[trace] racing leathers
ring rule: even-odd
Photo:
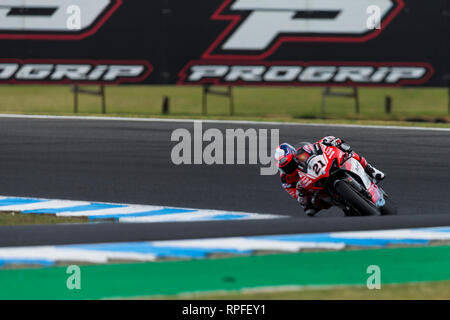
[[[310,193],[303,188],[299,177],[304,174],[300,168],[290,174],[280,173],[282,187],[303,207],[307,215],[311,216],[313,215],[322,209],[328,209],[331,205],[331,204],[323,200],[315,194]],[[364,157],[362,157],[352,150],[351,147],[342,140],[333,136],[327,136],[316,142],[329,146],[334,146],[347,153],[359,162],[368,174],[377,180],[381,180],[385,177],[384,173],[371,166]]]

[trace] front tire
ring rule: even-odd
[[[343,202],[353,209],[357,211],[360,215],[367,216],[376,215],[380,215],[380,212],[371,204],[367,201],[350,186],[346,181],[341,180],[336,183],[335,189],[339,196],[342,198]]]

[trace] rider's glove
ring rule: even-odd
[[[339,149],[347,153],[351,153],[352,151],[352,150],[351,146],[346,143],[342,143],[338,146],[339,148]]]
[[[322,141],[323,144],[333,146],[337,146],[334,143],[334,142],[337,138],[333,136],[326,136],[328,137],[324,137]]]
[[[332,142],[331,144],[336,147],[339,147],[343,142],[344,141],[339,138],[335,138]]]
[[[324,138],[323,143],[326,145],[337,147],[344,152],[349,153],[353,152],[352,151],[352,148],[346,143],[342,139],[334,137],[335,136],[329,136]]]
[[[342,139],[334,137],[335,136],[328,136],[324,138],[323,137],[322,143],[329,146],[339,147],[344,141]]]

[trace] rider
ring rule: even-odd
[[[307,163],[310,157],[314,155],[314,144],[307,142],[302,142],[295,147],[287,143],[280,144],[275,152],[275,158],[280,174],[282,187],[293,197],[297,200],[304,209],[306,214],[311,217],[323,208],[329,208],[330,205],[328,205],[319,199],[313,202],[313,195],[309,193],[303,188],[300,180],[299,171],[305,171],[307,167]],[[329,146],[334,146],[347,153],[360,162],[365,171],[373,178],[379,181],[385,179],[385,174],[369,164],[365,158],[352,151],[351,147],[342,140],[333,136],[326,136],[317,142]]]

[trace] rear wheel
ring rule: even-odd
[[[393,202],[386,196],[385,197],[385,205],[379,208],[382,215],[396,215],[397,213],[397,208]]]
[[[345,181],[342,180],[337,182],[335,189],[336,191],[342,199],[344,203],[348,205],[348,206],[356,211],[361,215],[365,216],[374,215],[380,215],[380,214],[376,207],[367,200],[366,200],[359,194]]]

